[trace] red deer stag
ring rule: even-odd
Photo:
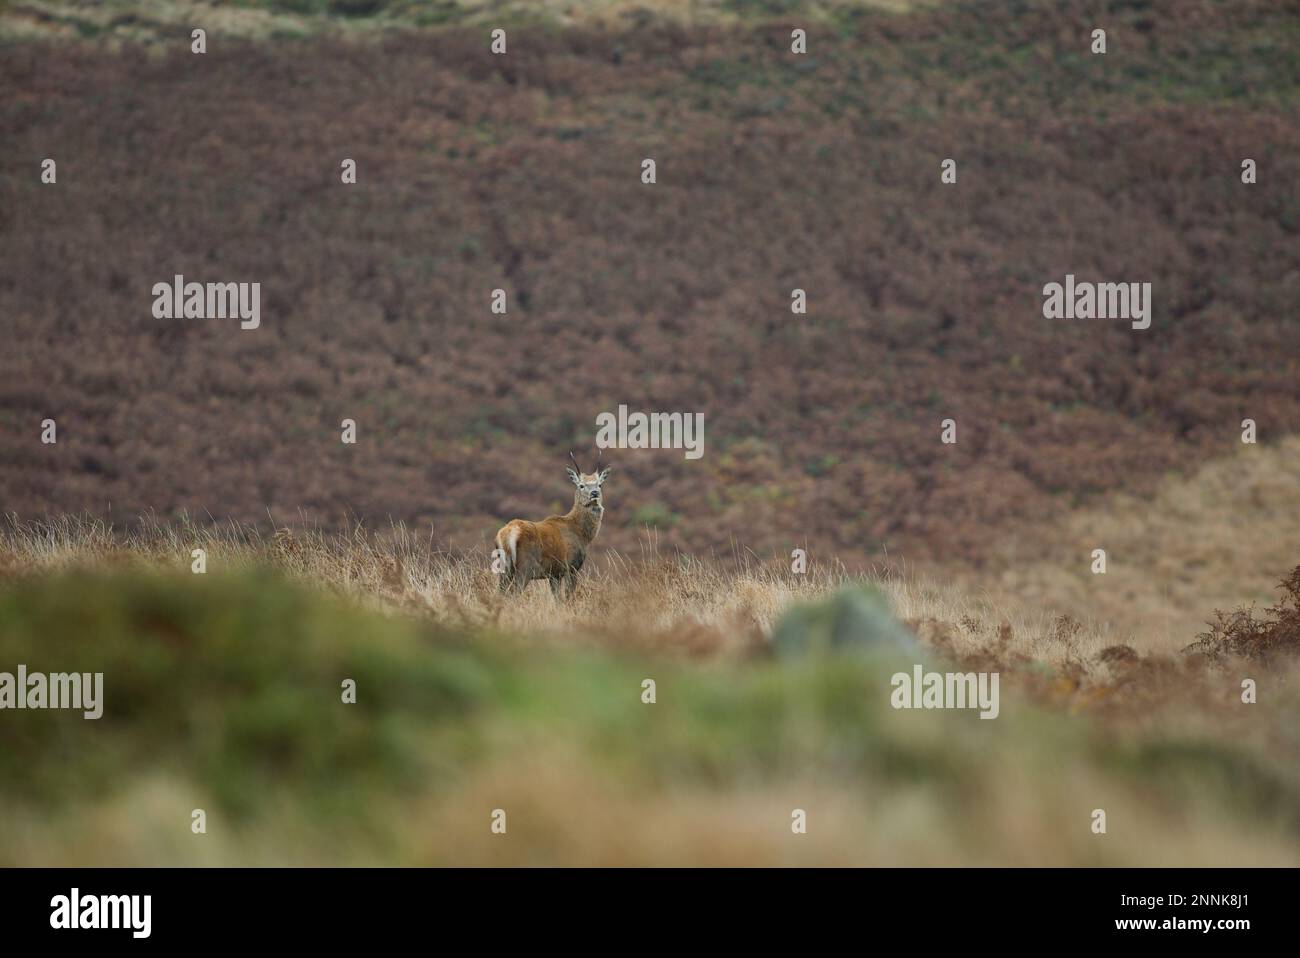
[[[601,489],[610,472],[610,467],[600,469],[599,452],[596,473],[582,474],[571,451],[574,468],[567,468],[567,474],[576,487],[573,506],[565,515],[547,517],[537,523],[517,518],[505,524],[495,536],[496,558],[500,564],[500,591],[521,592],[533,579],[547,579],[555,597],[570,597],[575,589],[577,575],[584,563],[589,548],[599,531],[604,510]]]

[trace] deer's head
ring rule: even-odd
[[[610,472],[610,467],[600,468],[599,459],[595,471],[589,474],[582,472],[571,451],[572,467],[566,470],[569,477],[576,487],[575,496],[575,506],[593,511],[599,514],[603,512],[602,487]]]

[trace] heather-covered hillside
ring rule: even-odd
[[[705,456],[690,462],[677,450],[615,451],[602,545],[629,549],[645,524],[658,527],[662,544],[729,555],[736,543],[762,551],[800,544],[850,560],[883,556],[982,560],[992,538],[1117,489],[1139,496],[1164,474],[1240,448],[1240,420],[1253,417],[1266,444],[1297,428],[1300,400],[1294,305],[1300,288],[1297,12],[1285,3],[1071,3],[1024,2],[895,13],[863,7],[811,19],[807,56],[789,53],[790,13],[688,24],[648,16],[560,30],[544,22],[509,21],[509,55],[491,56],[482,24],[355,33],[330,30],[254,37],[212,29],[206,55],[190,54],[187,30],[127,45],[7,38],[0,58],[0,284],[0,507],[27,517],[85,510],[126,524],[147,510],[285,523],[420,520],[454,548],[482,542],[505,517],[567,507],[566,453],[591,456],[596,413],[627,406],[705,414]],[[1142,332],[1123,322],[1043,319],[1041,288],[1064,277],[1153,283],[1154,323]],[[263,324],[153,319],[151,285],[179,273],[194,281],[260,281]],[[1108,27],[1109,53],[1088,53],[1093,24]],[[808,315],[790,313],[791,289],[807,290]],[[939,443],[942,419],[957,420],[958,444]],[[940,184],[940,162],[957,159],[958,183]],[[40,444],[43,419],[58,421],[58,444]],[[357,421],[357,445],[338,441],[343,418]],[[58,160],[57,185],[39,181],[45,157]],[[1258,183],[1241,183],[1242,158],[1257,161]],[[344,158],[357,161],[358,183],[339,182]],[[488,310],[496,287],[507,291],[508,314]],[[658,183],[640,182],[645,157],[657,160]]]

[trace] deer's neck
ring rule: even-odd
[[[599,530],[604,509],[598,510],[583,507],[575,503],[567,516],[576,532],[586,543],[590,543],[596,536]]]

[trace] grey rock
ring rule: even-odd
[[[794,606],[783,615],[774,628],[772,638],[777,654],[782,657],[860,651],[920,654],[920,646],[916,639],[893,615],[887,599],[878,589],[866,584],[845,587],[824,600]]]

